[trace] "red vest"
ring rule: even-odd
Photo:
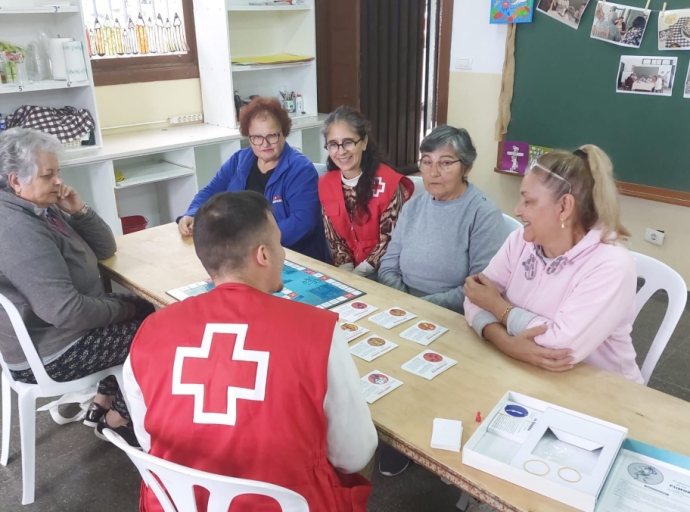
[[[341,172],[331,170],[319,179],[319,196],[326,215],[330,220],[337,234],[345,241],[353,256],[355,267],[367,258],[380,241],[380,218],[390,204],[398,185],[401,181],[406,191],[404,201],[410,198],[414,190],[414,185],[410,179],[396,172],[386,164],[381,164],[375,174],[375,185],[374,194],[369,203],[370,217],[353,222],[347,211],[341,183]]]
[[[312,511],[365,512],[371,486],[361,475],[338,475],[326,458],[327,421],[323,410],[327,387],[327,366],[337,314],[269,295],[244,285],[225,284],[206,294],[166,307],[148,318],[139,331],[131,348],[130,356],[133,372],[147,407],[144,425],[151,438],[150,454],[188,467],[217,474],[272,483],[292,490],[305,497]],[[281,510],[275,501],[252,495],[236,498],[230,512],[271,512]],[[163,511],[153,493],[142,484],[140,512]],[[207,500],[197,493],[198,502]]]

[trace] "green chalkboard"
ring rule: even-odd
[[[533,24],[518,25],[516,36],[516,67],[514,97],[511,107],[512,117],[505,140],[525,141],[530,144],[572,150],[585,143],[596,144],[606,151],[613,160],[616,180],[682,192],[690,191],[690,100],[683,97],[690,56],[690,51],[659,51],[657,39],[658,11],[652,12],[641,47],[637,49],[618,46],[589,37],[597,4],[591,0],[578,29],[574,29],[540,12],[535,12]],[[679,57],[671,97],[617,93],[620,57],[625,56]],[[626,5],[643,8],[647,0],[625,0]],[[653,0],[651,7],[659,10],[664,2]]]

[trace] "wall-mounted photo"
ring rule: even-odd
[[[575,29],[579,27],[580,22],[590,0],[539,0],[537,10]]]
[[[621,56],[616,87],[618,93],[627,93],[663,96],[671,97],[677,66],[677,57],[667,58],[651,57]]]
[[[659,50],[690,50],[690,9],[681,9],[677,10],[669,10],[659,14],[658,29],[658,46]]]
[[[598,1],[591,33],[591,37],[617,45],[635,48],[639,48],[648,22],[649,11],[624,5]]]
[[[688,72],[686,78],[686,80],[684,86],[684,98],[690,98],[690,66],[689,64]]]

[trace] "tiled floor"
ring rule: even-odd
[[[80,424],[57,426],[47,413],[39,413],[37,424],[37,469],[36,504],[21,507],[21,467],[18,426],[15,418],[12,433],[10,459],[8,467],[0,467],[0,512],[26,511],[59,512],[124,512],[137,510],[139,482],[138,473],[123,453],[96,438],[89,429]],[[442,483],[438,477],[414,464],[399,477],[387,478],[376,473],[374,477],[374,491],[368,507],[371,512],[426,512],[453,511],[460,491]],[[690,315],[686,310],[649,384],[655,388],[690,401]],[[642,361],[665,311],[665,299],[661,296],[649,302],[636,322],[633,334]]]

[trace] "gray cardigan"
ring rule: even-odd
[[[108,258],[116,252],[116,243],[110,228],[94,211],[69,216],[55,206],[50,208],[51,214],[61,220],[67,235],[46,219],[44,211],[6,190],[0,190],[0,293],[6,296],[18,309],[41,358],[46,362],[91,330],[125,320],[126,310],[124,303],[105,294],[99,275],[98,260]],[[0,351],[7,363],[14,366],[26,364],[26,359],[4,310],[0,309]]]

